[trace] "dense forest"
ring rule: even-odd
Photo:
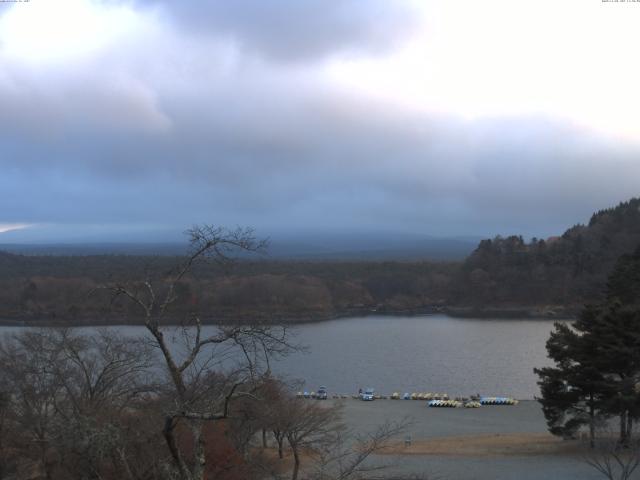
[[[570,228],[560,237],[552,237],[546,240],[533,238],[528,244],[521,236],[484,240],[463,264],[450,285],[451,291],[450,303],[454,305],[506,307],[528,305],[567,309],[573,312],[585,303],[594,303],[600,299],[608,276],[620,255],[632,253],[640,243],[640,198],[634,198],[615,207],[595,212],[587,225],[576,225]]]
[[[208,323],[236,319],[257,319],[267,321],[304,321],[371,312],[415,313],[441,310],[460,315],[545,315],[554,317],[571,315],[583,305],[599,300],[607,276],[620,255],[632,252],[640,243],[640,197],[593,214],[588,224],[571,227],[562,236],[526,241],[521,236],[499,237],[482,241],[469,257],[462,262],[402,261],[271,261],[260,257],[222,264],[213,262],[200,265],[179,283],[172,319],[178,321],[188,312],[198,312]],[[128,303],[113,299],[96,287],[109,282],[132,282],[150,278],[157,280],[166,277],[180,262],[180,257],[131,255],[27,256],[0,252],[0,318],[6,322],[40,321],[85,323],[138,322],[137,313]]]

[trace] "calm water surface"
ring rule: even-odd
[[[379,393],[388,394],[394,391],[407,392],[444,392],[450,395],[469,395],[475,393],[486,395],[510,395],[520,399],[531,398],[539,394],[532,368],[549,364],[544,345],[554,324],[549,320],[457,319],[443,315],[407,316],[376,316],[348,318],[299,326],[293,329],[296,342],[308,347],[308,353],[296,353],[274,364],[273,369],[276,373],[304,381],[304,389],[315,390],[320,385],[328,385],[330,392],[353,393],[360,387],[374,387]],[[128,335],[144,334],[143,327],[113,327]],[[20,328],[2,327],[0,332],[16,331]]]
[[[402,392],[445,392],[451,395],[468,395],[476,392],[485,395],[509,395],[519,398],[532,398],[539,393],[533,367],[548,365],[545,344],[554,323],[547,320],[518,320],[458,319],[442,315],[408,317],[383,316],[343,319],[303,326],[296,329],[298,342],[309,345],[309,353],[285,359],[277,367],[278,371],[306,381],[306,388],[314,389],[321,384],[326,385],[333,391],[352,393],[359,387],[371,386],[381,393]]]

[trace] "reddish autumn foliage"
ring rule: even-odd
[[[230,440],[228,436],[228,422],[218,421],[216,422],[203,422],[203,437],[206,447],[206,480],[243,480],[250,477],[251,468]],[[175,429],[181,452],[185,458],[190,458],[193,453],[193,439],[189,426],[180,422]]]

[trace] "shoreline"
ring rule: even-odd
[[[215,317],[202,317],[202,325],[223,325],[249,323],[292,326],[306,324],[319,323],[353,317],[386,316],[425,316],[443,314],[453,318],[485,320],[489,319],[528,320],[532,319],[553,321],[574,319],[578,312],[577,308],[554,307],[548,306],[492,307],[484,308],[453,306],[426,306],[407,309],[375,308],[357,308],[329,313],[303,313],[299,315],[288,314],[283,316],[273,315],[240,313],[236,314],[226,312]],[[0,318],[0,327],[80,327],[133,326],[144,326],[144,319],[139,317],[127,318],[106,316],[92,321],[85,321],[74,318],[36,318],[32,315]],[[183,324],[183,320],[175,317],[166,319],[160,323],[165,326],[179,326]]]
[[[480,457],[536,456],[541,455],[566,455],[575,456],[584,452],[589,446],[578,440],[564,440],[547,433],[524,433],[504,433],[465,435],[452,435],[412,441],[410,445],[406,445],[402,442],[396,442],[380,453],[380,455],[409,456]]]
[[[540,404],[535,401],[524,401],[516,406],[486,406],[476,409],[434,409],[417,402],[406,402],[399,405],[371,402],[354,402],[345,405],[343,420],[349,428],[359,431],[372,431],[381,423],[387,421],[396,422],[408,418],[410,423],[406,430],[390,444],[390,448],[376,455],[381,465],[391,465],[394,473],[399,476],[424,475],[437,478],[449,478],[461,480],[493,479],[498,480],[538,480],[542,478],[561,478],[567,480],[597,480],[599,474],[583,461],[589,451],[587,445],[582,440],[565,441],[548,433],[546,422]],[[411,445],[405,446],[406,436],[411,440]]]

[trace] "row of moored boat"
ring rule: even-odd
[[[420,400],[427,401],[428,407],[445,408],[478,408],[483,405],[517,405],[519,401],[511,397],[482,397],[478,395],[471,396],[471,398],[459,397],[452,399],[445,393],[432,393],[428,392],[424,393],[405,393],[401,395],[398,391],[389,396],[374,394],[373,389],[368,389],[356,395],[352,395],[351,398],[365,400],[380,400],[384,399],[399,400]],[[320,387],[317,392],[311,391],[297,392],[298,398],[317,399],[327,399],[328,396],[326,387]],[[332,394],[332,399],[345,399],[350,398],[349,394]]]

